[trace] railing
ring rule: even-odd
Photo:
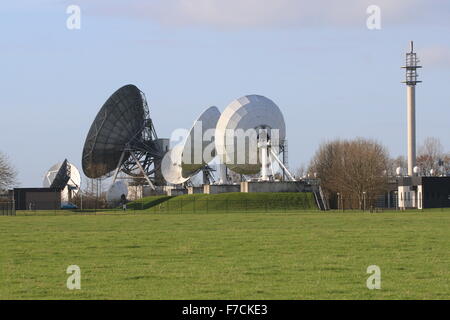
[[[148,201],[136,201],[127,205],[126,211],[120,206],[113,209],[68,209],[62,210],[58,209],[46,210],[36,210],[33,206],[28,210],[24,210],[18,211],[17,215],[71,215],[75,214],[82,215],[107,215],[160,213],[177,213],[181,214],[190,213],[283,213],[305,211],[318,211],[313,197],[307,197],[295,199],[289,201],[283,200],[237,200],[227,199],[221,200],[199,199],[175,199],[169,197],[163,201],[154,202],[149,206]]]
[[[10,201],[6,202],[0,202],[0,215],[3,216],[11,216],[16,215],[15,206],[13,201]]]
[[[241,200],[225,199],[221,200],[201,199],[181,199],[171,198],[149,204],[148,201],[136,201],[127,205],[125,211],[121,206],[111,209],[68,209],[62,210],[58,208],[47,210],[38,210],[39,206],[33,207],[27,210],[13,210],[13,204],[5,205],[0,204],[0,215],[35,216],[53,216],[76,215],[113,215],[164,214],[213,214],[240,213],[244,214],[249,213],[271,213],[275,214],[284,213],[316,212],[322,213],[317,206],[315,197],[311,194],[312,196],[303,198],[286,200]],[[380,202],[368,199],[360,203],[358,199],[340,197],[338,203],[335,198],[331,203],[331,212],[341,212],[345,211],[354,212],[378,212],[399,210],[396,203],[391,203],[392,207],[387,207]],[[437,209],[441,211],[449,211],[448,204],[443,202],[442,207]]]

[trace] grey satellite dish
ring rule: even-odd
[[[51,188],[61,190],[61,199],[63,204],[71,202],[72,198],[79,192],[81,184],[81,176],[79,171],[74,165],[70,163],[65,159],[62,163],[58,163],[52,166],[47,172],[44,177],[43,184],[43,188]]]
[[[162,163],[162,170],[165,180],[173,184],[181,184],[187,181],[203,169],[215,156],[215,145],[214,140],[215,128],[220,117],[220,111],[214,106],[205,110],[194,123],[183,143],[176,146],[164,156]]]
[[[119,203],[122,199],[122,198],[126,198],[128,195],[128,185],[125,181],[121,180],[117,180],[116,182],[112,184],[106,193],[106,200],[109,205],[115,205]]]
[[[217,124],[215,140],[217,153],[220,159],[228,168],[237,173],[242,174],[256,174],[261,172],[262,180],[266,180],[268,167],[272,158],[279,163],[288,174],[293,181],[294,179],[282,162],[278,158],[279,151],[285,139],[286,133],[284,118],[278,106],[271,100],[263,96],[257,95],[248,95],[234,101],[224,110]]]
[[[154,183],[158,178],[158,172],[160,168],[160,162],[165,152],[166,139],[158,139],[151,119],[149,115],[149,111],[145,96],[135,85],[126,85],[115,92],[104,104],[97,115],[90,129],[85,142],[82,158],[82,168],[86,176],[90,178],[99,178],[114,172],[114,182],[120,170],[128,175],[137,177],[143,175],[154,190]],[[153,183],[149,178],[153,176]]]

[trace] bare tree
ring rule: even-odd
[[[307,169],[305,166],[306,165],[301,164],[300,167],[299,166],[295,172],[296,177],[298,178],[302,178],[308,174]]]
[[[439,172],[439,162],[444,159],[444,154],[442,145],[439,139],[433,137],[429,137],[424,140],[423,144],[419,148],[419,153],[417,159],[417,165],[421,171],[422,175],[429,175],[431,170],[434,170],[435,173]]]
[[[14,186],[17,182],[16,177],[17,179],[17,173],[15,169],[11,164],[7,156],[7,155],[0,151],[0,190],[5,190]]]
[[[346,200],[346,205],[351,208],[357,207],[362,208],[364,199],[369,204],[373,203],[376,197],[387,191],[387,170],[389,163],[389,157],[385,147],[375,141],[361,138],[353,140],[337,140],[322,144],[316,153],[310,165],[309,172],[316,172],[321,180],[322,187],[328,194],[331,198],[338,193]]]
[[[442,165],[443,173],[446,175],[450,175],[450,153],[446,153],[448,154],[443,155],[442,160]]]
[[[407,168],[407,161],[405,157],[403,156],[398,156],[397,158],[391,159],[390,158],[389,165],[387,170],[387,174],[390,176],[397,176],[396,169],[400,167],[401,168],[404,170]]]

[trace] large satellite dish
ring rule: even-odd
[[[292,176],[288,171],[278,157],[280,150],[285,140],[286,130],[284,118],[280,109],[273,101],[263,96],[257,95],[248,95],[234,101],[225,108],[217,124],[215,140],[217,153],[221,161],[231,170],[239,174],[247,175],[256,174],[261,172],[262,180],[267,180],[268,176],[267,171],[272,159],[278,162],[293,180]]]
[[[67,203],[71,202],[72,198],[79,192],[81,184],[81,176],[79,171],[73,164],[69,163],[66,158],[62,163],[58,163],[52,166],[47,172],[44,177],[43,184],[43,188],[52,188],[56,189],[61,190],[61,199],[63,203]]]
[[[194,123],[183,143],[176,146],[165,155],[162,162],[162,172],[165,180],[173,184],[182,184],[206,167],[209,162],[213,160],[216,155],[214,139],[215,133],[215,128],[220,117],[220,112],[217,107],[213,106],[205,110]]]
[[[88,178],[98,178],[109,175],[115,170],[113,182],[120,170],[130,176],[138,177],[144,175],[151,187],[154,188],[154,182],[157,178],[161,160],[165,152],[166,139],[158,139],[152,122],[144,93],[133,85],[126,85],[115,92],[104,104],[97,115],[88,133],[83,150],[82,161],[83,171]],[[153,183],[149,178],[153,177]]]

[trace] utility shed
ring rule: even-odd
[[[54,188],[15,188],[13,190],[15,205],[16,210],[57,210],[61,209],[61,190]]]
[[[398,202],[400,208],[415,208],[419,209],[436,208],[443,208],[450,207],[450,177],[401,177],[398,182]]]

